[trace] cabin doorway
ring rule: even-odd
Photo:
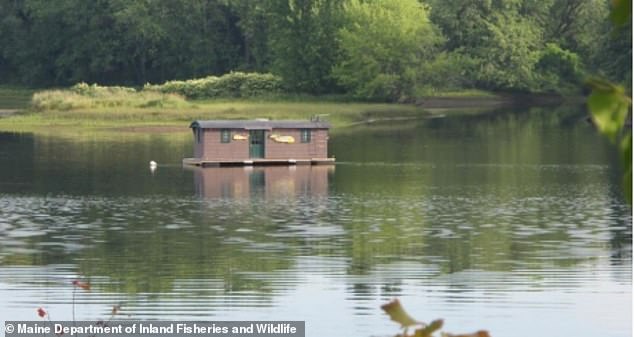
[[[264,158],[265,150],[265,130],[249,130],[249,152],[250,158]]]

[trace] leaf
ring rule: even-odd
[[[395,299],[390,302],[381,306],[382,309],[389,315],[391,320],[401,324],[402,327],[409,327],[415,325],[421,324],[421,322],[416,321],[410,316],[406,312],[398,300],[399,299]]]
[[[490,337],[489,332],[484,330],[480,330],[476,332],[471,334],[462,334],[456,335],[447,333],[443,333],[442,336],[445,337]]]
[[[623,186],[626,199],[631,205],[632,199],[632,165],[631,128],[626,126],[626,121],[631,104],[631,98],[627,96],[623,87],[614,84],[600,79],[591,79],[588,83],[593,89],[592,93],[588,98],[588,107],[592,115],[592,118],[599,131],[609,138],[612,142],[617,144],[620,152],[624,174],[623,177]]]
[[[617,136],[623,128],[628,112],[629,105],[631,100],[626,96],[622,87],[599,81],[594,81],[589,83],[593,88],[593,92],[589,97],[587,103],[592,116],[593,120],[600,132],[607,136],[612,142],[616,142]]]
[[[610,14],[610,18],[613,23],[618,26],[622,26],[622,25],[626,24],[631,15],[632,11],[632,0],[612,0],[612,9]]]
[[[428,325],[423,328],[417,329],[414,334],[413,337],[431,337],[431,334],[443,327],[443,319],[439,319],[432,322]]]

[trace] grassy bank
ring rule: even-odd
[[[388,119],[399,119],[420,118],[430,115],[429,104],[402,104],[351,102],[342,96],[317,97],[301,95],[271,95],[253,98],[199,99],[187,99],[177,94],[120,87],[104,87],[79,84],[68,89],[60,90],[47,90],[36,92],[25,90],[4,90],[5,95],[0,97],[19,97],[10,101],[24,108],[8,117],[0,118],[0,130],[11,131],[71,130],[80,128],[84,130],[105,129],[136,129],[140,130],[176,128],[186,128],[192,120],[203,119],[251,119],[258,118],[281,119],[308,119],[312,116],[322,115],[336,127]],[[496,100],[498,96],[480,91],[463,91],[465,92],[439,93],[435,98],[442,98],[442,107],[447,108],[447,102],[454,98],[462,104],[471,97],[478,103],[483,99]]]
[[[415,105],[345,102],[341,96],[327,97],[289,96],[278,95],[246,98],[205,99],[187,99],[178,94],[161,92],[154,90],[139,90],[123,87],[102,87],[93,85],[79,84],[68,89],[60,90],[45,90],[34,93],[28,107],[8,117],[0,118],[0,130],[11,131],[36,131],[53,128],[57,130],[68,129],[101,129],[144,128],[187,127],[192,120],[203,119],[251,119],[258,118],[281,119],[308,119],[312,116],[322,115],[336,127],[388,118],[421,117],[429,113]]]
[[[307,119],[315,115],[322,115],[336,127],[368,121],[387,118],[424,116],[428,113],[424,109],[411,105],[355,103],[317,102],[229,101],[188,101],[186,105],[177,108],[161,107],[106,107],[78,109],[74,110],[28,111],[21,112],[9,117],[0,118],[0,130],[11,131],[27,131],[53,127],[109,128],[117,128],[149,126],[178,126],[187,127],[192,120],[203,119],[251,119],[258,118],[281,119]]]

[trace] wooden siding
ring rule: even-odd
[[[232,140],[228,143],[221,143],[221,130],[215,129],[204,129],[205,131],[203,139],[202,157],[197,157],[209,160],[213,159],[232,160],[241,160],[249,158],[249,140]],[[231,137],[236,134],[248,135],[248,131],[242,130],[231,130]]]
[[[265,158],[270,159],[299,159],[322,158],[327,158],[327,150],[328,134],[327,130],[319,129],[315,129],[311,130],[311,141],[308,143],[301,143],[301,129],[279,129],[267,132],[266,136],[265,153]],[[283,136],[292,136],[296,141],[291,144],[276,142],[268,136],[273,133]]]
[[[328,130],[324,129],[311,129],[311,141],[308,143],[301,143],[301,129],[275,129],[265,131],[265,148],[264,150],[266,159],[298,159],[327,158]],[[216,129],[201,129],[203,133],[201,145],[196,143],[196,136],[194,133],[194,157],[209,160],[249,160],[249,140],[233,140],[235,134],[245,135],[249,134],[248,130],[231,130],[231,134],[232,140],[228,143],[221,143],[220,134],[222,130]],[[270,138],[270,134],[276,134],[282,136],[292,136],[296,142],[290,144],[277,142]]]

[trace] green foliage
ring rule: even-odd
[[[335,62],[339,48],[336,33],[342,24],[341,5],[341,0],[269,0],[268,5],[270,28],[269,43],[272,59],[271,71],[283,78],[285,87],[294,92],[302,92],[314,94],[332,93],[337,91],[337,87],[331,75],[331,69]]]
[[[602,79],[591,79],[588,83],[592,88],[592,93],[588,98],[587,103],[595,124],[601,133],[618,146],[621,156],[623,171],[623,184],[626,199],[632,204],[632,127],[626,125],[629,114],[631,119],[631,98],[623,87]],[[629,36],[624,44],[629,46],[629,67],[629,81],[627,85],[631,85],[631,12],[632,8],[631,0],[615,0],[610,17],[618,32],[629,29]],[[622,40],[625,36],[619,34],[618,38]]]
[[[154,92],[137,92],[134,88],[120,87],[105,87],[92,84],[80,83],[66,90],[50,90],[38,92],[33,95],[31,102],[31,108],[36,111],[67,111],[83,109],[131,107],[136,108],[156,107],[177,108],[188,106],[188,104],[180,95]]]
[[[540,53],[539,60],[536,65],[536,69],[541,77],[541,84],[542,90],[556,92],[564,92],[573,90],[574,87],[578,87],[581,82],[583,75],[581,61],[578,55],[570,51],[561,49],[559,46],[553,43],[547,43],[545,47]]]
[[[613,0],[612,2],[613,6],[610,14],[610,18],[615,25],[620,26],[624,25],[631,19],[632,7],[632,0]]]
[[[599,83],[595,82],[593,92],[588,99],[588,106],[592,114],[593,119],[599,130],[618,146],[621,155],[621,159],[624,170],[623,177],[623,183],[626,193],[626,197],[631,203],[632,197],[632,141],[631,128],[626,128],[625,125],[627,117],[631,104],[631,98],[625,95],[622,87],[615,86],[604,83]]]
[[[50,97],[41,97],[49,91],[38,92],[37,99],[47,102],[36,104],[38,109],[33,108],[7,117],[0,118],[0,131],[39,132],[48,133],[66,128],[69,134],[76,134],[78,125],[93,132],[95,128],[104,128],[157,125],[181,128],[192,120],[203,119],[251,119],[258,118],[308,120],[313,115],[329,115],[328,120],[336,128],[379,120],[388,120],[392,118],[405,116],[416,118],[429,114],[423,108],[412,105],[397,104],[353,103],[335,98],[330,101],[325,101],[321,98],[284,96],[274,99],[208,100],[178,103],[175,107],[168,104],[157,104],[157,99],[162,97],[160,93],[143,91],[126,97],[127,102],[116,105],[114,109],[92,103],[90,97],[79,95],[69,90],[65,90]],[[156,97],[149,100],[141,100],[140,97]],[[54,98],[58,103],[52,102]]]
[[[600,42],[597,38],[601,33],[605,22],[605,18],[608,14],[608,5],[607,1],[601,0],[551,0],[552,4],[546,7],[547,11],[542,13],[537,17],[540,23],[544,24],[544,37],[547,42],[554,43],[565,49],[577,54],[586,56],[586,65],[589,66],[594,55],[599,52]]]
[[[240,36],[231,5],[221,1],[132,1],[120,0],[102,1],[60,0],[53,2],[45,0],[0,1],[0,61],[15,80],[25,83],[41,85],[66,85],[80,81],[106,83],[141,83],[176,78],[188,78],[217,73],[224,73],[238,66],[242,56]]]
[[[244,98],[278,94],[282,89],[282,79],[278,76],[270,74],[231,72],[220,77],[212,76],[203,78],[184,81],[169,81],[160,85],[145,84],[143,91],[156,91],[164,93],[175,93],[186,97],[195,99],[216,98]]]
[[[596,70],[602,76],[610,80],[631,88],[632,82],[632,22],[630,21],[622,26],[610,27],[606,28],[604,33],[599,39],[601,46],[601,53],[596,56]]]
[[[588,98],[588,107],[593,115],[593,119],[600,132],[606,135],[612,142],[616,142],[625,124],[631,100],[625,93],[624,88],[607,82],[595,79],[589,83],[593,88],[593,92]]]
[[[515,0],[510,1],[450,0],[343,0],[221,0],[145,0],[135,1],[119,0],[97,1],[71,0],[18,0],[0,2],[0,83],[18,83],[33,86],[66,86],[80,82],[138,86],[147,83],[163,83],[187,97],[251,97],[278,90],[278,83],[271,88],[264,82],[219,77],[220,84],[209,85],[211,78],[234,71],[270,73],[280,77],[285,91],[317,95],[345,94],[359,98],[388,101],[405,100],[421,93],[476,88],[482,90],[575,93],[584,71],[597,72],[618,83],[631,83],[631,20],[625,20],[631,0],[614,0],[612,18],[622,23],[615,33],[605,22],[610,6],[605,0]],[[206,78],[192,87],[190,78]]]
[[[338,82],[358,98],[389,101],[412,97],[418,82],[424,80],[421,76],[420,65],[432,59],[434,51],[442,40],[435,28],[428,19],[428,9],[416,0],[395,1],[381,0],[364,2],[357,0],[351,0],[346,3],[345,9],[346,25],[339,30],[338,35],[342,53],[339,61],[333,69],[333,75]]]
[[[82,96],[98,98],[98,97],[105,98],[112,96],[122,95],[136,93],[136,90],[133,88],[118,86],[100,86],[96,84],[89,85],[89,84],[83,82],[76,84],[69,89],[70,91]]]
[[[465,83],[482,89],[538,92],[576,93],[580,85],[580,78],[585,70],[597,69],[597,54],[604,48],[601,37],[604,30],[602,23],[607,13],[607,3],[602,0],[549,0],[541,1],[521,0],[508,2],[502,1],[459,1],[430,0],[432,21],[439,26],[447,41],[444,47],[446,52],[458,53],[473,62],[466,63]],[[555,63],[562,65],[563,69],[556,69]],[[622,68],[622,74],[632,73]],[[622,54],[627,48],[618,47]],[[623,59],[627,59],[627,55],[621,55]]]
[[[626,192],[626,197],[628,201],[632,202],[632,144],[631,127],[626,127],[627,118],[630,111],[631,103],[631,99],[625,92],[624,88],[606,81],[594,79],[589,82],[593,90],[592,94],[588,97],[587,103],[594,122],[600,132],[617,145],[620,153],[624,172],[623,177],[623,186]]]
[[[264,72],[269,70],[270,60],[267,35],[269,23],[266,5],[266,2],[247,0],[232,0],[229,4],[239,18],[236,25],[242,37],[244,61],[238,68],[251,71]]]
[[[425,96],[429,95],[434,96],[438,92],[456,91],[457,92],[463,91],[463,88],[472,88],[476,85],[470,78],[469,74],[476,66],[476,60],[470,57],[457,52],[440,52],[432,61],[423,63],[420,67],[422,81],[417,85],[417,96],[421,95]]]
[[[475,56],[477,67],[474,71],[474,78],[480,85],[486,88],[496,88],[504,90],[511,90],[530,91],[536,88],[534,68],[538,58],[537,50],[540,43],[540,32],[533,22],[519,16],[500,14],[492,15],[492,20],[485,23],[486,30],[484,35],[488,38],[475,50]]]

